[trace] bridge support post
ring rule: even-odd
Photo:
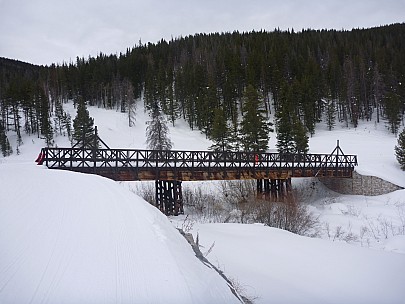
[[[257,179],[257,194],[262,196],[267,199],[270,199],[274,201],[281,200],[289,195],[292,190],[291,182],[291,178],[286,179]]]
[[[278,198],[282,198],[284,195],[284,181],[280,179],[277,179],[277,194]]]
[[[176,215],[184,213],[183,207],[182,188],[182,181],[174,181],[156,180],[155,185],[156,207],[167,215]]]
[[[264,179],[264,190],[266,194],[270,194],[270,180],[268,179]]]
[[[259,194],[263,193],[263,179],[257,179],[257,194]]]

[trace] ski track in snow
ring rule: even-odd
[[[13,164],[0,164],[0,179],[2,190],[7,193],[0,203],[0,303],[192,303],[238,303],[237,299],[232,295],[227,285],[218,274],[210,270],[197,259],[186,241],[160,212],[115,182],[99,177],[69,172],[46,170],[34,165],[20,167]],[[213,293],[207,295],[207,289],[214,289]],[[19,174],[14,174],[17,167]]]

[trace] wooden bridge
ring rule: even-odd
[[[337,177],[351,178],[354,168],[357,164],[357,155],[344,155],[339,145],[329,154],[289,154],[246,152],[183,151],[161,150],[110,149],[95,133],[98,143],[91,148],[76,147],[68,148],[43,148],[37,160],[38,164],[43,164],[52,169],[66,170],[100,175],[118,181],[141,181],[154,180],[156,184],[156,206],[166,214],[177,214],[183,212],[181,181],[224,180],[256,179],[258,192],[268,194],[275,198],[283,196],[291,187],[291,177]],[[105,148],[99,148],[100,142],[104,144]]]

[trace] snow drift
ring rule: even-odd
[[[51,170],[26,164],[0,164],[0,184],[1,190],[0,213],[0,303],[239,303],[225,282],[218,274],[197,259],[188,243],[159,211],[115,182],[96,176]]]
[[[300,236],[278,229],[267,227],[261,224],[199,224],[194,227],[194,234],[198,233],[201,245],[206,249],[215,244],[208,257],[213,264],[217,264],[224,269],[229,276],[235,279],[242,285],[241,289],[250,297],[255,299],[255,303],[276,303],[280,304],[307,303],[366,303],[370,304],[389,303],[405,303],[405,256],[401,254],[359,247],[340,242],[332,242],[325,240]]]

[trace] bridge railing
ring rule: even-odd
[[[61,148],[42,148],[43,161],[48,168],[68,169],[71,168],[113,168],[122,167],[138,169],[143,168],[177,169],[181,168],[198,169],[214,168],[223,169],[259,168],[298,169],[305,169],[340,168],[353,169],[357,164],[357,156],[340,153],[324,154],[290,154],[268,153],[242,152],[189,151],[161,150],[105,149]]]

